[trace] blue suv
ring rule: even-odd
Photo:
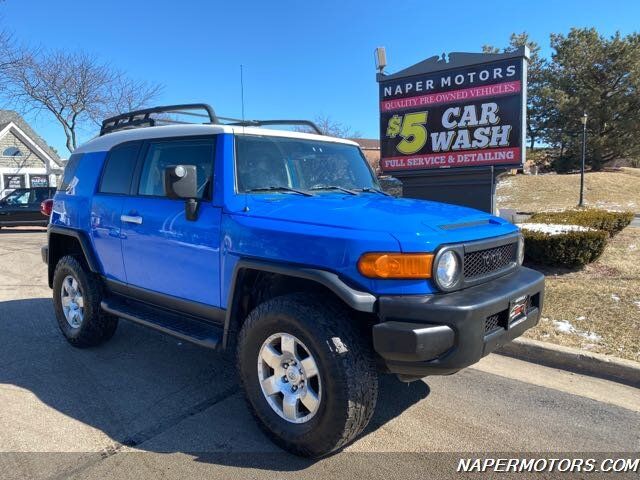
[[[538,323],[543,301],[544,277],[522,265],[524,241],[515,226],[499,218],[468,208],[420,200],[394,198],[384,193],[356,143],[316,134],[264,128],[276,123],[314,128],[309,121],[236,121],[219,118],[208,104],[189,104],[141,110],[104,120],[100,135],[73,152],[54,200],[46,244],[42,250],[60,329],[72,346],[90,348],[114,336],[119,319],[129,320],[211,349],[226,349],[235,353],[238,371],[249,406],[261,427],[280,446],[299,455],[319,457],[340,448],[360,434],[374,413],[379,373],[394,373],[407,382],[429,375],[448,375],[470,365]],[[207,124],[176,124],[176,114],[199,115],[198,108],[206,115]]]

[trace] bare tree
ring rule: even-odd
[[[51,114],[62,127],[66,138],[67,149],[71,152],[77,147],[79,129],[95,126],[106,116],[125,112],[146,105],[160,93],[161,87],[157,84],[132,80],[122,72],[82,52],[72,53],[57,51],[52,52],[44,51],[25,54],[22,61],[8,69],[8,79],[7,88],[9,96],[22,112],[43,110]]]
[[[324,135],[342,138],[361,138],[362,134],[358,131],[354,130],[350,127],[340,122],[333,120],[330,116],[324,115],[318,115],[314,118],[314,122],[318,127],[323,135]],[[314,131],[312,132],[310,128],[302,126],[304,127],[298,127],[293,130],[308,133],[317,133]]]
[[[0,89],[4,90],[8,79],[9,72],[21,64],[23,60],[23,54],[21,49],[17,47],[13,36],[8,30],[0,30]]]
[[[320,129],[324,135],[325,135],[343,138],[359,138],[363,135],[358,131],[354,130],[349,126],[334,120],[330,116],[324,115],[319,115],[315,117],[314,122]]]
[[[104,118],[122,113],[140,109],[148,106],[162,92],[162,86],[158,84],[153,84],[143,81],[134,80],[122,74],[113,78],[105,94],[105,100],[104,104],[105,108],[100,117]]]

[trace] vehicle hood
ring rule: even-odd
[[[392,235],[398,239],[403,246],[409,246],[417,241],[424,248],[424,241],[440,243],[449,243],[472,240],[512,233],[517,230],[512,224],[490,214],[469,208],[448,204],[423,200],[389,197],[376,194],[363,193],[356,196],[337,194],[319,194],[312,197],[305,197],[293,194],[257,195],[247,196],[247,215],[290,222],[305,223],[311,225],[384,232]]]

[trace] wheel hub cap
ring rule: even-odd
[[[321,400],[322,390],[320,377],[317,364],[309,349],[297,338],[292,335],[284,333],[278,333],[267,338],[260,349],[258,361],[258,376],[263,394],[271,408],[282,418],[292,423],[304,423],[310,420],[317,413]]]
[[[289,367],[287,370],[287,375],[286,373],[289,382],[293,384],[295,384],[299,382],[301,377],[302,377],[301,372],[297,371],[294,367]]]

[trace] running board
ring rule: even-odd
[[[159,331],[198,345],[211,349],[216,349],[220,347],[222,338],[222,328],[185,316],[136,302],[112,297],[101,301],[101,308],[106,312],[113,315]]]

